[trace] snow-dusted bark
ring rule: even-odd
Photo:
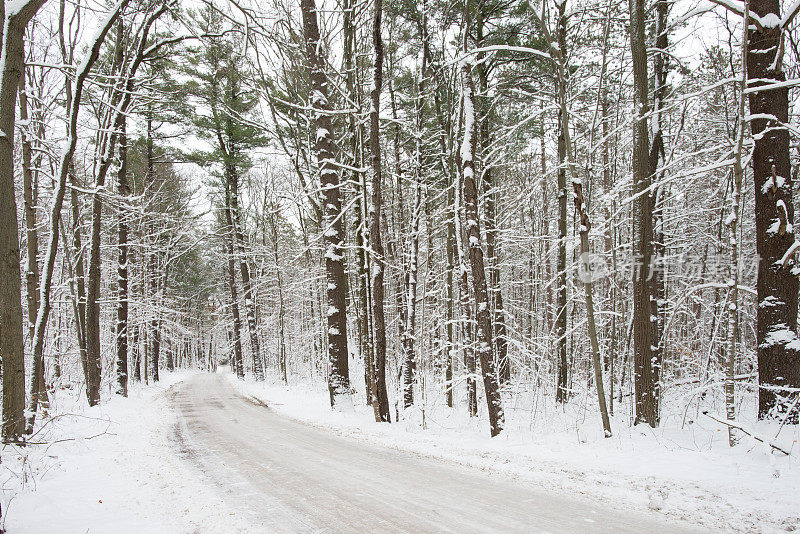
[[[464,120],[464,134],[460,148],[460,153],[463,181],[463,187],[469,256],[473,278],[473,288],[476,311],[477,326],[476,339],[477,344],[476,351],[481,367],[490,425],[491,436],[497,436],[504,428],[504,414],[498,386],[498,381],[492,353],[493,337],[492,322],[489,310],[489,301],[481,239],[477,201],[477,192],[475,182],[475,148],[477,133],[477,121],[471,67],[466,61],[461,67],[461,90]]]
[[[557,5],[558,14],[556,34],[556,43],[550,38],[550,48],[555,57],[557,103],[559,107],[557,148],[558,156],[557,183],[557,198],[559,211],[557,259],[556,266],[557,275],[556,280],[555,324],[557,368],[557,385],[556,398],[557,402],[566,403],[569,398],[569,366],[567,356],[567,324],[568,300],[566,251],[567,229],[567,167],[570,163],[568,156],[569,140],[567,93],[567,66],[562,51],[566,52],[566,0],[561,0]]]
[[[20,252],[16,199],[14,191],[14,147],[17,100],[20,79],[24,65],[24,39],[26,26],[45,0],[30,0],[26,2],[16,2],[2,8],[4,23],[1,38],[0,69],[0,357],[2,361],[3,376],[2,437],[4,441],[16,440],[25,429],[24,407],[25,401],[23,327],[24,322],[21,301]]]
[[[36,133],[30,131],[30,118],[28,110],[28,100],[25,69],[23,68],[20,78],[19,99],[19,108],[20,120],[26,126],[20,130],[20,138],[22,146],[23,190],[26,243],[26,284],[29,339],[33,340],[39,301],[38,233],[36,218],[36,206],[38,194],[38,170],[34,171],[34,165],[41,165],[41,155],[34,163],[32,155],[33,149],[32,137],[39,137],[39,142],[43,141],[44,129],[42,124]],[[29,394],[31,411],[35,413],[37,406],[41,403],[45,407],[47,402],[46,389],[44,377],[44,358],[42,353],[34,359]],[[32,432],[32,424],[25,428],[27,433]]]
[[[386,330],[384,308],[384,280],[385,260],[381,232],[381,220],[383,203],[382,194],[383,183],[379,117],[381,92],[383,83],[383,66],[384,52],[381,31],[382,13],[383,5],[382,0],[375,0],[373,20],[373,45],[375,52],[375,63],[373,69],[373,87],[371,92],[370,129],[370,142],[371,162],[373,171],[372,202],[370,213],[370,226],[369,237],[370,251],[373,257],[371,262],[372,324],[374,333],[373,354],[364,356],[371,359],[371,375],[372,401],[376,421],[391,422],[386,382]]]
[[[788,121],[788,88],[780,85],[762,91],[757,88],[782,83],[786,78],[782,68],[783,33],[780,25],[768,25],[760,29],[753,24],[748,31],[747,69],[750,124],[754,142],[752,159],[754,179],[756,234],[756,247],[759,259],[757,285],[757,320],[756,335],[759,381],[759,418],[787,416],[790,397],[783,388],[800,388],[800,340],[797,335],[798,289],[798,261],[796,256],[787,257],[796,239],[793,229],[794,208],[792,199],[793,175],[790,159],[790,135],[785,125]],[[750,0],[751,17],[763,20],[771,18],[780,20],[780,4],[778,0]],[[791,417],[796,423],[799,414],[796,407]]]
[[[455,190],[452,216],[454,229],[454,236],[456,256],[456,265],[458,273],[460,322],[462,331],[463,361],[467,374],[466,379],[468,412],[471,417],[477,416],[476,368],[475,359],[474,334],[474,322],[470,297],[470,271],[467,265],[468,248],[464,244],[463,237],[464,233],[463,228],[463,174],[458,171],[453,188]]]
[[[587,324],[592,354],[592,364],[594,372],[594,379],[605,437],[611,437],[612,433],[604,389],[603,366],[601,359],[594,309],[593,284],[590,276],[584,282],[586,311],[587,315]],[[583,193],[582,183],[577,179],[573,181],[574,199],[575,208],[578,215],[581,259],[586,274],[590,273],[589,256],[590,252],[589,233],[591,226],[587,205]]]
[[[253,374],[258,381],[265,379],[256,317],[257,313],[255,298],[245,246],[238,199],[239,195],[239,181],[238,172],[234,163],[230,161],[225,168],[230,190],[230,207],[233,225],[231,229],[238,254],[240,270],[242,281],[245,310],[253,362]]]
[[[476,67],[479,83],[479,90],[486,104],[480,107],[480,141],[483,160],[482,164],[481,181],[483,185],[484,207],[486,222],[485,238],[486,242],[488,281],[489,294],[494,333],[495,363],[501,385],[511,379],[511,369],[508,354],[507,336],[500,270],[500,239],[496,205],[497,185],[495,181],[496,175],[493,171],[493,163],[487,159],[492,148],[493,131],[493,115],[490,104],[489,87],[489,70],[483,60],[483,54],[478,54],[478,63]],[[484,21],[486,4],[482,1],[477,9],[476,28],[478,46],[482,48],[484,41]]]
[[[333,128],[328,97],[328,84],[317,17],[317,10],[314,0],[301,0],[306,59],[308,63],[311,83],[309,99],[313,111],[314,147],[322,191],[323,217],[323,237],[325,245],[325,261],[327,285],[327,328],[329,363],[329,390],[332,407],[340,403],[350,394],[346,309],[346,281],[344,265],[344,233],[340,195],[339,170],[335,164],[332,132]]]
[[[128,342],[129,336],[128,307],[128,214],[126,209],[120,211],[117,227],[118,260],[117,265],[117,303],[115,332],[116,336],[116,371],[118,390],[123,396],[127,396],[128,382]],[[123,119],[120,129],[118,154],[119,162],[119,169],[117,175],[117,192],[123,200],[130,195],[127,173],[127,152],[128,142],[126,132],[126,119]]]
[[[630,0],[630,40],[632,56],[634,81],[634,106],[636,117],[634,124],[633,168],[634,222],[633,252],[635,265],[633,276],[633,331],[636,420],[656,427],[659,421],[658,371],[657,304],[649,271],[653,266],[653,237],[652,202],[650,189],[652,169],[650,162],[650,150],[648,124],[649,105],[648,100],[647,49],[645,38],[645,0]]]

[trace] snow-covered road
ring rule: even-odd
[[[184,456],[200,469],[209,482],[221,486],[228,499],[219,505],[229,507],[265,532],[682,532],[687,530],[656,517],[609,511],[588,503],[549,495],[538,489],[504,480],[497,480],[480,471],[343,438],[280,416],[268,408],[241,397],[221,375],[196,375],[174,388],[173,401],[180,418],[176,434]]]

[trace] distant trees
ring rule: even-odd
[[[243,375],[244,369],[241,359],[241,324],[237,283],[237,271],[241,274],[245,315],[250,344],[252,368],[257,379],[264,380],[264,364],[257,324],[258,312],[242,226],[244,219],[240,210],[241,182],[251,165],[247,151],[264,143],[259,129],[249,122],[253,109],[257,104],[255,94],[243,83],[247,76],[245,57],[239,52],[235,43],[230,37],[215,35],[198,48],[194,48],[183,69],[192,77],[186,89],[207,112],[199,115],[195,109],[187,108],[184,120],[192,121],[197,135],[210,141],[214,149],[207,152],[195,151],[189,155],[192,159],[215,173],[221,183],[214,184],[223,200],[220,209],[224,215],[221,220],[224,230],[224,245],[228,259],[226,274],[228,280],[235,341],[235,368],[238,375]],[[203,32],[209,33],[222,26],[224,19],[212,8],[204,8],[197,22]]]

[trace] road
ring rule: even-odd
[[[223,375],[198,375],[177,386],[172,395],[180,419],[176,434],[183,455],[200,469],[207,481],[221,487],[226,496],[224,505],[242,514],[262,532],[459,532],[548,532],[553,533],[594,532],[613,533],[636,532],[689,532],[654,516],[626,514],[559,496],[450,463],[383,448],[336,436],[287,418],[238,395]]]

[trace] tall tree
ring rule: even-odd
[[[373,256],[372,263],[372,323],[374,331],[374,358],[371,354],[373,375],[371,379],[373,405],[376,421],[390,422],[390,413],[386,382],[386,330],[384,308],[384,281],[385,259],[381,236],[382,190],[383,183],[379,117],[380,109],[380,99],[383,81],[383,67],[384,53],[381,30],[383,4],[382,0],[374,0],[373,29],[373,44],[375,55],[373,70],[373,87],[371,93],[372,106],[370,112],[370,148],[373,173],[372,190],[372,203],[370,211],[370,249]]]
[[[192,108],[184,111],[190,116],[198,134],[212,143],[214,150],[210,152],[196,152],[191,155],[195,160],[205,165],[211,165],[221,161],[226,203],[226,237],[232,244],[227,248],[239,270],[242,284],[245,316],[249,335],[253,372],[257,380],[263,380],[262,356],[257,321],[258,313],[245,240],[240,204],[242,179],[251,165],[248,155],[249,150],[264,144],[263,136],[249,119],[258,102],[253,92],[243,85],[247,77],[245,58],[230,38],[212,34],[225,20],[217,11],[208,6],[200,15],[199,25],[202,31],[209,35],[204,45],[191,51],[185,70],[193,78],[188,85],[189,92],[207,105],[210,111],[209,115],[197,114]]]
[[[649,114],[647,60],[647,44],[645,38],[645,0],[630,0],[630,40],[634,80],[634,105],[635,115],[633,139],[634,216],[633,250],[635,266],[633,276],[633,330],[636,421],[646,423],[653,427],[658,426],[659,408],[655,347],[659,341],[654,337],[658,313],[652,280],[649,274],[652,268],[653,234],[651,176],[648,118]]]
[[[788,414],[791,404],[787,388],[800,388],[800,342],[797,335],[798,279],[795,274],[797,258],[788,259],[798,248],[793,230],[794,207],[792,194],[793,176],[790,159],[790,135],[786,125],[789,121],[789,88],[780,84],[787,79],[783,71],[783,22],[775,24],[754,24],[749,27],[746,57],[751,132],[754,139],[753,161],[756,231],[756,247],[758,256],[756,345],[760,386],[758,408],[759,418],[790,417],[796,424],[800,409]],[[762,21],[781,20],[779,0],[750,0],[749,5],[753,16]]]
[[[464,134],[460,148],[460,152],[463,180],[463,187],[469,255],[472,273],[474,298],[476,307],[477,329],[476,339],[477,343],[476,351],[481,367],[490,425],[491,437],[497,436],[504,428],[504,414],[500,395],[497,375],[492,352],[493,340],[492,320],[490,316],[487,285],[481,239],[477,201],[477,192],[475,182],[475,153],[478,127],[474,96],[474,85],[472,79],[471,66],[465,62],[461,68],[462,105],[464,116]]]
[[[317,17],[317,10],[314,0],[301,0],[306,59],[311,83],[309,98],[313,114],[314,146],[323,198],[323,234],[325,245],[325,264],[327,284],[327,328],[329,360],[329,392],[332,407],[340,404],[349,394],[350,387],[347,342],[346,298],[346,281],[344,265],[344,229],[340,196],[339,170],[336,164],[333,142],[333,127],[331,119],[328,84]]]
[[[0,129],[2,135],[0,142],[0,357],[3,369],[2,437],[5,442],[16,440],[25,430],[24,406],[25,402],[24,372],[23,317],[21,302],[20,251],[16,198],[14,188],[14,146],[18,91],[24,65],[24,38],[27,25],[46,0],[28,0],[22,2],[4,3],[0,13],[4,22],[0,41],[2,45],[0,56]]]

